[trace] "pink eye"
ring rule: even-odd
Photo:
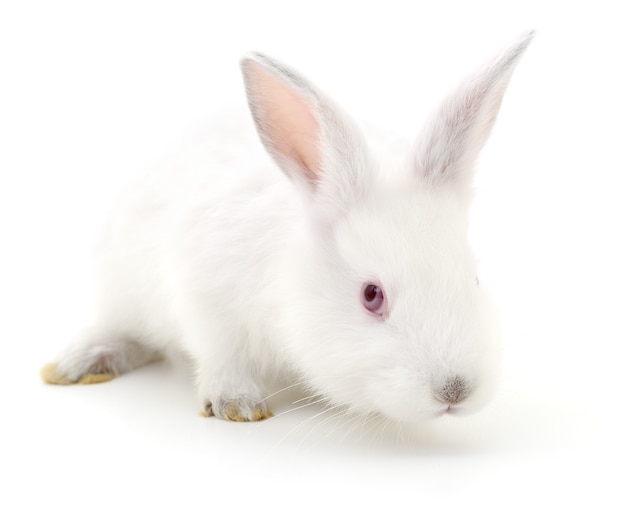
[[[361,300],[364,307],[370,312],[381,317],[385,312],[386,308],[384,294],[382,288],[372,283],[366,283],[363,287],[361,295]]]

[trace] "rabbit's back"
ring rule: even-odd
[[[221,131],[218,125],[193,144],[149,171],[125,192],[115,206],[97,252],[98,312],[109,325],[130,335],[149,339],[160,346],[182,336],[180,328],[187,301],[201,297],[200,302],[214,313],[216,309],[222,314],[238,314],[242,308],[251,311],[259,307],[258,297],[272,278],[272,272],[277,265],[276,254],[284,252],[281,245],[287,242],[298,215],[298,209],[286,179],[280,172],[265,168],[273,165],[252,139],[252,128],[234,131],[231,125]]]

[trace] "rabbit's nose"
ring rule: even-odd
[[[442,383],[434,388],[434,398],[445,404],[453,405],[459,403],[469,396],[470,392],[470,385],[464,378],[457,376],[451,376]]]

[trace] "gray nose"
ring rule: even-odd
[[[439,385],[434,388],[434,395],[436,399],[445,404],[449,404],[451,405],[459,403],[469,396],[470,392],[470,387],[468,382],[463,378],[456,375],[445,380],[443,384]]]

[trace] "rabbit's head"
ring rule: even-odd
[[[474,162],[492,128],[511,74],[533,34],[528,32],[460,85],[435,111],[414,144],[382,144],[368,138],[328,97],[295,72],[260,54],[251,54],[242,63],[249,103],[262,142],[301,195],[306,223],[284,273],[296,281],[284,284],[285,307],[278,312],[288,343],[284,348],[311,390],[358,412],[378,412],[394,419],[408,421],[452,413],[472,412],[482,406],[492,392],[498,349],[497,321],[489,296],[478,280],[475,261],[468,239],[468,221]]]

